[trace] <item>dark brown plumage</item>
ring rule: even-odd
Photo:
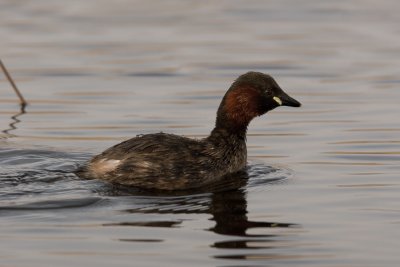
[[[175,135],[162,133],[142,135],[133,138],[116,145],[106,150],[101,154],[96,156],[77,173],[81,176],[100,179],[114,183],[150,189],[175,190],[195,188],[204,186],[222,179],[225,175],[239,171],[245,167],[247,158],[246,141],[246,133],[248,125],[253,118],[264,114],[280,105],[299,107],[300,103],[287,95],[279,86],[271,76],[257,72],[249,72],[240,76],[232,85],[223,98],[217,113],[216,125],[208,138],[197,140]]]

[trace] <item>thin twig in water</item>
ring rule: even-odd
[[[7,70],[5,66],[1,60],[0,58],[0,66],[4,73],[14,90],[18,97],[19,97],[21,106],[26,106],[27,104],[27,103],[22,95],[18,89],[11,76]]]
[[[2,132],[7,136],[5,136],[6,138],[10,137],[14,137],[16,136],[12,134],[9,132],[16,130],[17,128],[17,124],[21,122],[21,120],[17,117],[19,117],[26,113],[25,108],[26,106],[21,104],[20,107],[20,111],[16,114],[12,116],[11,117],[12,122],[9,124],[9,128],[1,131]]]

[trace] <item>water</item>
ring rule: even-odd
[[[400,146],[398,116],[400,49],[398,1],[217,1],[84,1],[26,1],[2,0],[0,4],[1,57],[30,104],[25,110],[20,110],[8,83],[2,76],[0,86],[0,266],[263,266],[398,266],[400,238],[399,175]],[[206,136],[212,128],[217,107],[226,89],[237,76],[249,70],[269,72],[288,93],[304,104],[300,109],[282,107],[250,123],[248,140],[249,168],[236,189],[163,195],[112,186],[99,181],[80,180],[72,171],[92,156],[113,144],[138,134],[163,131],[198,138]]]

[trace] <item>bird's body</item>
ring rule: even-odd
[[[79,172],[80,176],[99,179],[114,183],[150,189],[173,190],[196,188],[209,184],[221,179],[226,175],[242,170],[246,165],[247,158],[246,139],[247,126],[254,117],[259,116],[281,105],[300,106],[300,103],[290,97],[282,91],[272,77],[261,73],[249,72],[239,77],[232,85],[225,95],[218,110],[215,128],[208,137],[200,140],[192,139],[176,135],[161,133],[142,135],[129,139],[106,150],[89,161]]]

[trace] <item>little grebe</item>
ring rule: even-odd
[[[252,119],[280,106],[301,107],[300,103],[286,94],[271,76],[257,72],[249,72],[240,76],[231,86],[224,96],[218,109],[215,127],[207,138],[197,140],[170,134],[160,133],[141,135],[118,144],[106,150],[102,153],[94,157],[76,173],[81,176],[87,178],[95,178],[118,184],[139,187],[148,189],[177,190],[200,187],[217,181],[228,174],[238,172],[246,166],[247,157],[246,140],[247,127]]]

